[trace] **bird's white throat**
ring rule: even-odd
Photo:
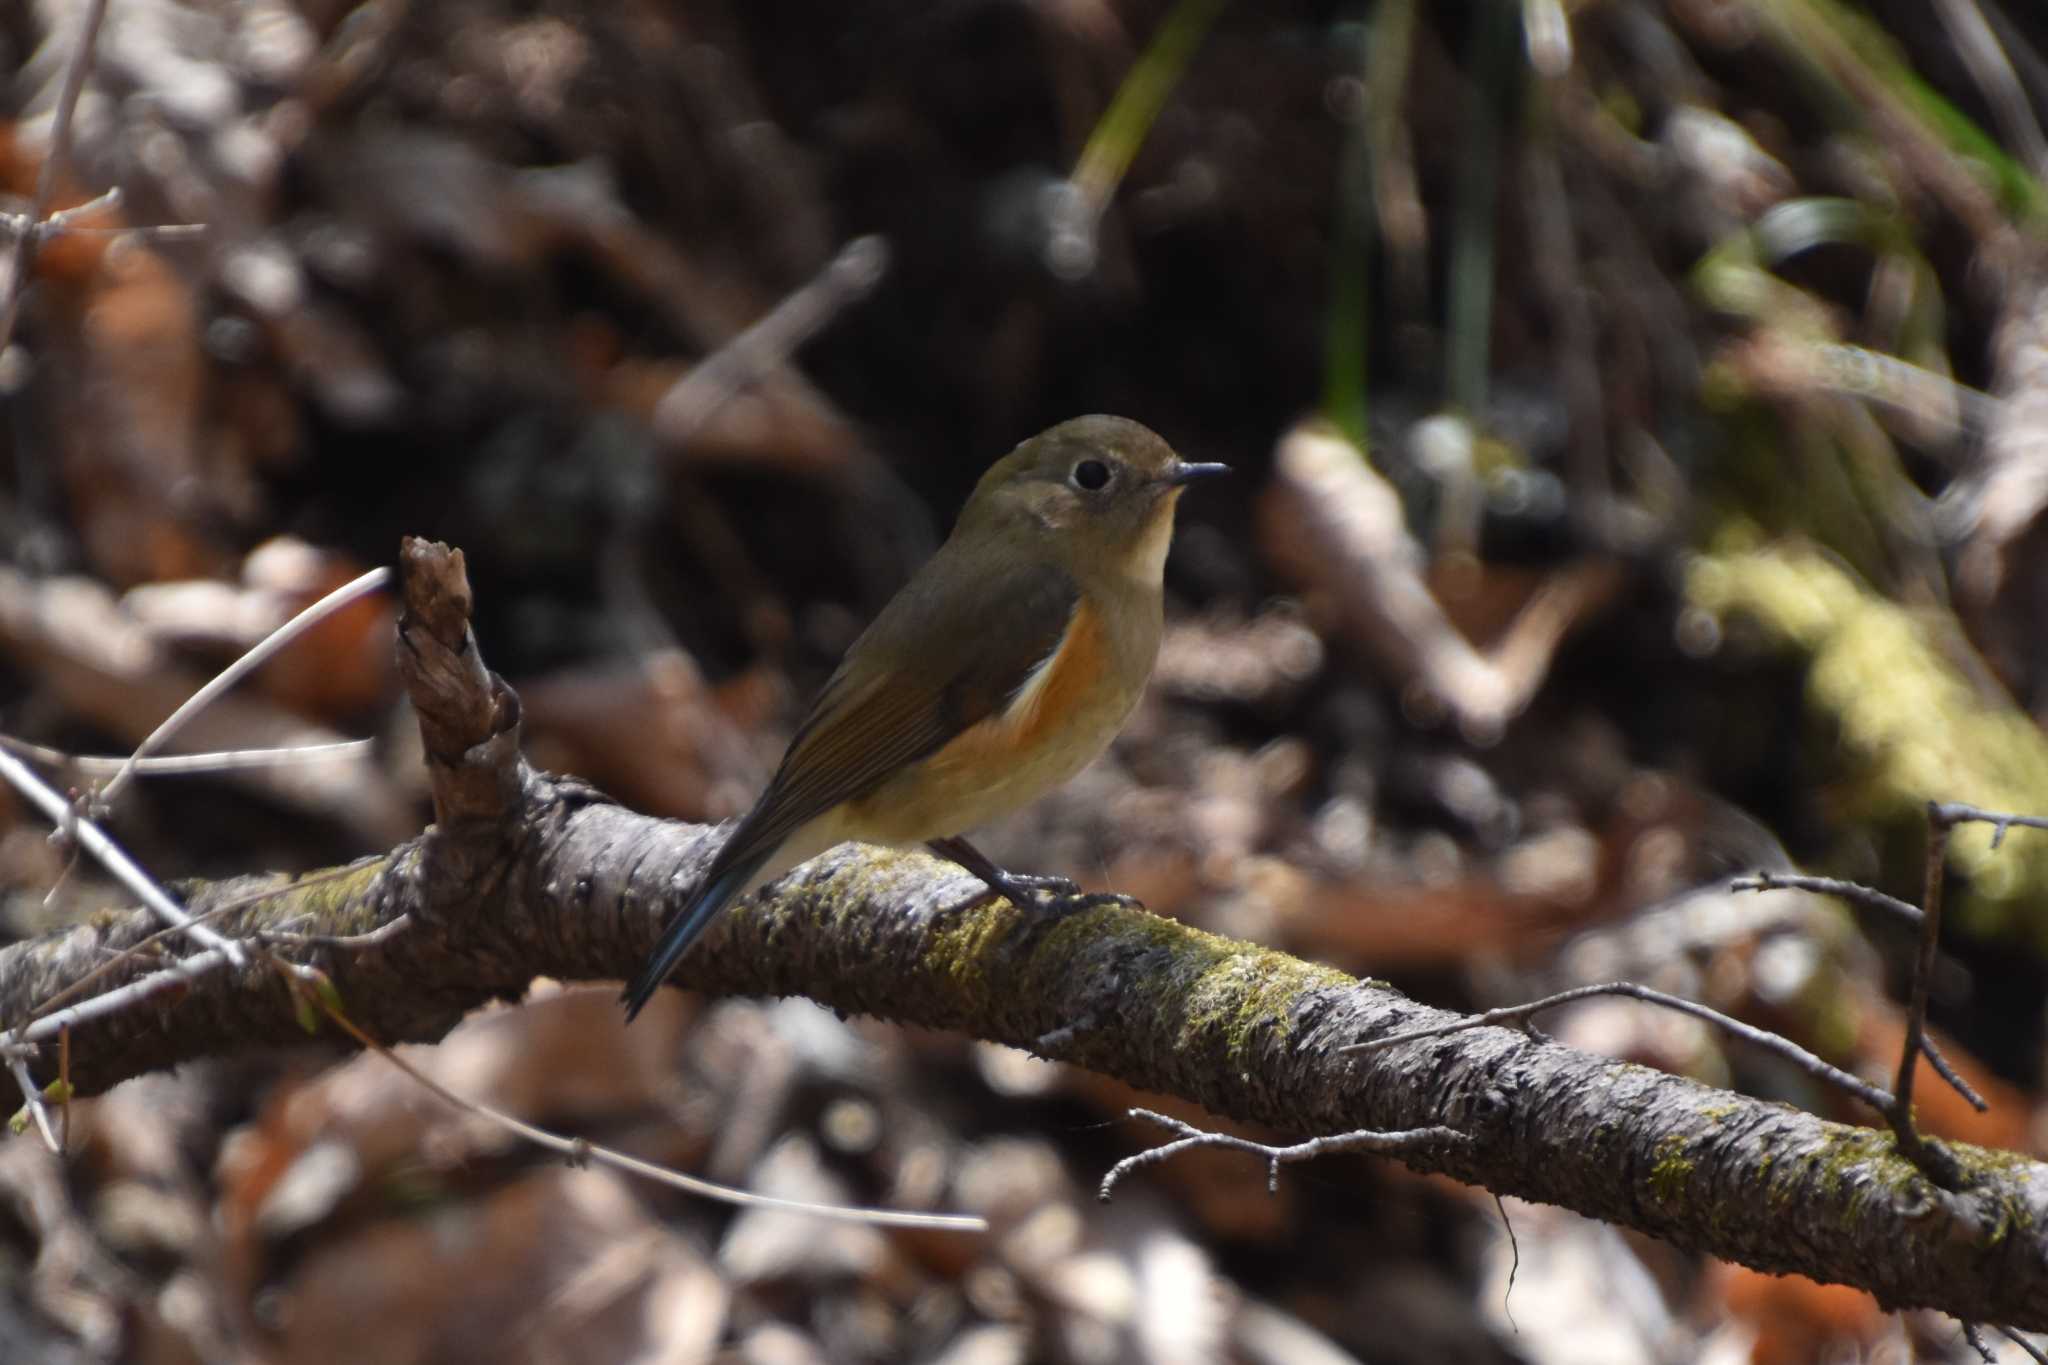
[[[1174,487],[1163,496],[1140,532],[1138,543],[1127,563],[1132,578],[1142,584],[1155,587],[1162,581],[1164,565],[1170,549],[1175,523],[1175,508],[1183,490]]]

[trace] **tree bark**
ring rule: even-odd
[[[1342,1045],[1448,1018],[1376,984],[1132,909],[1107,907],[1058,919],[996,903],[962,911],[979,880],[925,855],[842,846],[727,913],[682,965],[677,983],[706,992],[807,996],[832,1008],[1003,1042],[1298,1135],[1449,1125],[1471,1140],[1399,1158],[1502,1193],[1557,1204],[1749,1266],[1862,1286],[1891,1307],[1921,1306],[2033,1330],[2048,1329],[2048,1167],[2019,1155],[1948,1144],[1967,1174],[1961,1191],[1940,1190],[1894,1152],[1891,1137],[1501,1029],[1481,1029],[1346,1057]],[[531,978],[620,979],[637,964],[706,866],[717,832],[633,814],[581,784],[532,772],[516,753],[517,701],[475,660],[473,640],[414,611],[401,628],[411,685],[472,689],[465,705],[424,704],[441,824],[330,882],[260,876],[179,887],[195,915],[265,890],[276,893],[210,921],[223,934],[360,935],[406,916],[405,926],[366,945],[295,944],[272,951],[329,972],[353,1021],[385,1041],[436,1039],[476,1004],[521,996]],[[177,1062],[304,1038],[284,976],[260,957],[243,971],[221,967],[72,1029],[69,1076],[80,1094]],[[36,1004],[157,929],[137,910],[0,950],[0,1019],[27,1020]],[[162,969],[148,953],[122,962],[95,983],[107,990]],[[56,1048],[45,1046],[32,1065],[38,1080],[53,1078]]]

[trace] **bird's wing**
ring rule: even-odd
[[[727,902],[767,863],[792,833],[842,802],[870,793],[904,765],[929,755],[974,724],[996,713],[1060,647],[1079,603],[1079,589],[1065,572],[1050,564],[1004,565],[978,570],[941,550],[889,604],[854,646],[816,701],[766,791],[714,857],[702,880],[665,928],[658,945],[622,995],[630,1021]]]
[[[800,727],[774,779],[734,840],[770,851],[797,828],[840,803],[872,792],[903,766],[933,753],[971,726],[998,712],[1058,649],[1075,614],[1080,590],[1063,570],[1048,564],[1007,565],[963,575],[941,555],[893,601],[854,645]]]

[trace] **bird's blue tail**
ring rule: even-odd
[[[627,1021],[632,1021],[720,910],[766,862],[768,850],[740,860],[706,878],[667,927],[646,964],[623,991],[621,998],[625,1005]]]

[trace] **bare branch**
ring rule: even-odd
[[[1989,811],[1964,803],[1930,802],[1929,807],[1930,820],[1948,829],[1967,823],[1987,823],[1993,826],[1992,848],[2001,846],[2008,829],[2016,827],[2048,830],[2048,817]]]
[[[1998,1329],[2002,1335],[2019,1347],[2029,1358],[2043,1365],[2048,1365],[2048,1354],[2030,1340],[2011,1328],[2001,1325]]]
[[[219,953],[239,967],[246,962],[241,949],[199,923],[163,891],[150,876],[92,821],[79,817],[68,802],[13,755],[0,750],[0,777],[37,807],[62,830],[73,838],[163,922],[184,929],[197,942]]]
[[[1664,1007],[1699,1018],[1758,1048],[1776,1054],[1825,1084],[1839,1088],[1883,1115],[1892,1108],[1892,1095],[1829,1063],[1782,1035],[1753,1027],[1702,1004],[1627,981],[1575,987],[1534,1001],[1497,1008],[1437,1025],[1364,1040],[1339,1050],[1354,1055],[1378,1051],[1408,1042],[1502,1024],[1527,1021],[1536,1014],[1576,1000],[1598,996],[1621,996]]]
[[[1358,1041],[1460,1023],[1384,989],[1255,945],[1229,941],[1119,905],[1054,919],[1001,903],[960,910],[977,884],[957,868],[922,855],[842,846],[729,910],[680,970],[679,985],[725,993],[808,996],[830,1007],[1017,1046],[1284,1132],[1315,1134],[1451,1129],[1461,1137],[1400,1149],[1403,1163],[1518,1197],[1548,1202],[1770,1272],[1793,1272],[1867,1288],[1890,1306],[1931,1306],[1969,1320],[2048,1328],[2048,1164],[1948,1143],[1967,1181],[1945,1189],[1900,1155],[1893,1137],[1501,1029],[1481,1029],[1352,1057],[1340,1050]],[[437,802],[461,812],[419,838],[307,888],[256,877],[188,888],[192,914],[274,890],[217,921],[229,936],[284,930],[308,940],[290,951],[300,979],[324,972],[356,1025],[386,1043],[439,1038],[476,1004],[521,996],[533,978],[618,980],[642,958],[707,864],[716,832],[625,812],[585,786],[532,772],[516,756],[517,703],[474,654],[456,555],[418,541],[409,546],[402,664],[433,758]],[[157,992],[114,1011],[92,1001],[31,1025],[32,1037],[72,1041],[68,1063],[46,1046],[27,1065],[35,1081],[65,1069],[80,1094],[184,1059],[272,1047],[304,1037],[292,997],[272,971],[221,972],[217,955],[184,960],[180,982],[131,957],[107,975],[118,988]],[[65,933],[0,948],[0,1012],[13,1016],[156,930],[148,916],[104,914]],[[404,914],[406,931],[380,932]]]
[[[1362,1151],[1384,1154],[1401,1152],[1432,1144],[1458,1145],[1469,1141],[1463,1133],[1441,1125],[1396,1132],[1361,1130],[1315,1138],[1287,1146],[1265,1144],[1216,1131],[1200,1129],[1175,1118],[1141,1107],[1127,1111],[1130,1118],[1145,1120],[1182,1135],[1174,1141],[1120,1160],[1104,1176],[1097,1191],[1099,1200],[1109,1202],[1116,1184],[1138,1169],[1162,1162],[1186,1150],[1208,1146],[1248,1152],[1268,1162],[1268,1193],[1277,1193],[1280,1165],[1343,1152]]]
[[[87,225],[79,220],[114,209],[121,204],[123,197],[120,186],[112,186],[91,200],[50,214],[38,223],[29,213],[5,216],[3,220],[9,232],[17,234],[35,234],[41,241],[62,235],[90,236],[158,241],[193,239],[207,232],[207,225],[194,223],[147,225],[123,224],[102,227]]]
[[[89,1022],[117,1017],[146,999],[178,986],[194,984],[205,974],[227,964],[228,959],[224,952],[208,951],[177,960],[173,965],[133,980],[118,988],[95,996],[83,1003],[40,1016],[34,1022],[9,1032],[10,1040],[26,1043],[40,1043],[55,1039],[68,1030]]]
[[[103,801],[112,803],[135,774],[135,764],[161,745],[195,714],[315,624],[355,599],[382,588],[390,579],[390,570],[380,567],[363,574],[312,603],[243,654],[192,695],[140,743],[101,794]]]
[[[1734,878],[1729,885],[1732,892],[1752,891],[1761,892],[1779,889],[1799,890],[1836,897],[1885,912],[1912,924],[1920,924],[1923,919],[1921,910],[1907,902],[1862,884],[1834,878],[1761,870],[1752,876]]]
[[[1467,1140],[1401,1152],[1403,1162],[1510,1194],[1567,1207],[1752,1266],[1862,1285],[1891,1303],[1929,1305],[1980,1320],[2048,1327],[2048,1165],[1951,1144],[1976,1184],[1954,1193],[1931,1184],[1895,1151],[1890,1136],[1491,1028],[1353,1059],[1339,1050],[1357,1040],[1462,1022],[1327,969],[1115,906],[1050,921],[1002,903],[958,912],[971,887],[965,875],[933,858],[846,846],[732,909],[683,968],[683,984],[722,993],[805,994],[831,1007],[1018,1046],[1286,1132],[1322,1134],[1450,1126]],[[515,828],[442,828],[337,882],[270,898],[232,922],[235,933],[309,922],[311,934],[366,934],[406,913],[412,928],[364,949],[308,947],[292,956],[330,974],[353,1019],[386,1041],[436,1039],[482,1001],[520,996],[533,976],[617,980],[643,956],[716,847],[715,832],[640,816],[605,803],[584,787],[531,776]],[[177,1060],[281,1045],[304,1036],[273,975],[209,971],[174,994],[109,1012],[99,999],[30,1026],[35,1039],[73,1023],[72,1078],[82,1094]],[[0,948],[0,1008],[35,998],[155,928],[146,918],[106,916],[67,935]],[[232,882],[192,891],[195,912],[251,889]],[[174,978],[131,965],[132,990],[163,990]],[[203,954],[180,965],[188,973],[221,965]],[[52,1072],[47,1052],[31,1068],[40,1079]]]
[[[257,940],[269,946],[306,948],[313,947],[358,951],[385,946],[409,928],[411,921],[403,915],[367,933],[351,935],[311,935],[294,933],[286,930],[261,930],[256,935]]]
[[[54,1153],[62,1154],[63,1148],[50,1124],[41,1089],[30,1076],[25,1057],[19,1049],[7,1048],[5,1052],[8,1069],[18,1083],[24,1098],[25,1110],[32,1119],[48,1149]]]
[[[26,216],[37,226],[47,217],[63,164],[69,153],[73,117],[91,63],[94,46],[105,14],[107,0],[87,0],[72,51],[68,59],[54,113],[49,145]],[[0,353],[12,342],[20,306],[41,234],[37,229],[18,234],[0,302]]]
[[[1953,1190],[1964,1177],[1958,1165],[1939,1145],[1920,1135],[1911,1110],[1918,1060],[1925,1050],[1927,1000],[1937,952],[1950,823],[1945,822],[1936,803],[1930,802],[1920,939],[1910,981],[1905,1030],[1894,1088],[1894,1101],[1885,1114],[1903,1152],[1940,1185]]]
[[[1767,871],[1731,881],[1731,891],[1767,891],[1775,889],[1796,889],[1836,897],[1884,911],[1913,924],[1925,926],[1926,917],[1919,908],[1864,884],[1833,878]],[[1954,1067],[1923,1028],[1917,1046],[1937,1073],[1980,1113],[1988,1111],[1988,1103]],[[1898,1102],[1886,1094],[1884,1102],[1875,1106],[1888,1115]],[[2014,824],[2028,818],[2010,817]],[[1872,1090],[1873,1095],[1885,1095],[1883,1091]],[[1873,1102],[1869,1097],[1861,1096],[1867,1104]]]
[[[152,949],[167,936],[181,931],[181,926],[173,925],[164,927],[115,953],[47,999],[37,1002],[30,1011],[27,1023],[48,1015],[69,1000],[81,995],[124,963]],[[350,874],[353,869],[341,868],[298,878],[287,878],[284,883],[215,904],[203,913],[192,917],[193,923],[203,924],[287,891],[340,879]],[[387,929],[404,924],[402,918]]]
[[[285,747],[249,749],[149,757],[80,755],[0,734],[0,749],[45,766],[70,768],[83,775],[109,777],[128,767],[138,776],[189,775],[268,768],[311,763],[354,761],[369,758],[377,742],[369,739],[338,741]]]
[[[670,443],[686,441],[725,403],[785,361],[794,350],[849,306],[870,294],[888,271],[888,247],[884,238],[866,235],[847,244],[819,274],[689,372],[658,400],[653,419],[655,430]]]
[[[934,1214],[877,1208],[834,1205],[764,1195],[703,1180],[578,1137],[569,1138],[524,1121],[484,1103],[458,1095],[414,1067],[362,1029],[334,1004],[330,992],[322,988],[313,995],[322,1013],[361,1046],[374,1053],[433,1095],[460,1111],[481,1117],[530,1143],[556,1153],[577,1164],[593,1162],[731,1206],[768,1208],[862,1225],[959,1232],[986,1232],[988,1221],[980,1216]]]

